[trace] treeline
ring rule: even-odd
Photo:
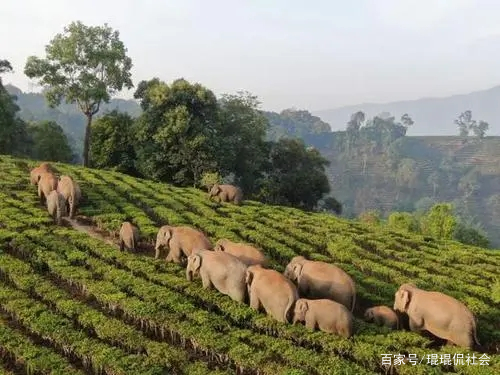
[[[127,114],[114,111],[94,121],[92,127],[90,153],[90,165],[97,168],[110,168],[135,176],[145,177],[179,186],[205,187],[207,181],[235,183],[242,188],[246,196],[267,203],[293,206],[309,209],[316,208],[320,199],[331,190],[324,169],[329,164],[315,148],[307,148],[302,140],[283,138],[277,141],[265,140],[270,123],[258,108],[259,103],[256,97],[247,92],[225,95],[218,99],[211,90],[197,83],[191,83],[181,78],[169,84],[155,78],[139,83],[134,96],[140,103],[143,113],[135,119]]]
[[[268,140],[269,121],[259,107],[259,103],[256,97],[247,92],[242,92],[217,98],[213,92],[200,84],[178,79],[168,84],[156,78],[138,83],[134,98],[139,101],[142,111],[138,117],[114,110],[91,122],[89,145],[89,167],[112,169],[131,175],[182,186],[204,187],[216,181],[240,185],[247,197],[266,203],[292,206],[307,209],[321,209],[341,213],[341,204],[332,197],[322,198],[331,191],[324,168],[330,163],[315,149],[308,147],[299,139],[280,138],[276,141]],[[52,121],[28,123],[19,118],[16,100],[1,86],[0,153],[16,155],[42,160],[66,162],[76,161],[67,138],[59,125]],[[6,61],[7,68],[4,72],[12,70],[10,64]]]

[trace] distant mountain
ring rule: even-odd
[[[363,111],[368,117],[372,117],[382,112],[389,112],[397,118],[407,112],[415,122],[414,126],[408,131],[408,135],[423,136],[453,135],[458,134],[457,126],[453,123],[462,111],[472,110],[472,115],[475,120],[483,120],[489,123],[490,127],[487,135],[500,135],[500,85],[487,90],[477,91],[472,93],[441,98],[426,98],[381,104],[369,103],[311,112],[330,124],[333,131],[344,130],[351,114],[359,110]]]

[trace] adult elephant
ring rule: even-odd
[[[241,204],[242,199],[243,195],[241,188],[233,185],[227,184],[214,184],[210,190],[209,194],[209,198],[217,197],[220,202],[231,202],[237,205]]]
[[[463,303],[452,297],[437,291],[427,291],[419,288],[413,284],[407,283],[401,285],[395,294],[394,310],[406,313],[409,318],[409,326],[411,331],[421,331],[426,330],[436,336],[459,346],[470,349],[474,349],[474,344],[480,345],[477,336],[477,331],[475,318],[473,314]]]
[[[207,250],[198,250],[190,255],[187,259],[186,274],[187,281],[192,281],[194,275],[198,275],[201,277],[203,288],[210,289],[212,286],[221,293],[227,295],[237,302],[245,302],[247,294],[247,289],[245,281],[247,266],[233,255],[226,253]]]
[[[67,208],[70,218],[72,219],[75,217],[77,208],[81,199],[81,191],[80,187],[76,181],[72,177],[65,175],[60,177],[57,187],[57,191],[63,195],[66,200],[67,204]]]
[[[296,301],[299,297],[296,287],[292,282],[277,271],[270,269],[266,269],[259,265],[252,265],[247,268],[246,275],[246,281],[251,308],[258,311],[262,306],[268,315],[281,322],[290,322],[293,318],[293,308]]]
[[[181,263],[181,258],[184,254],[186,258],[195,251],[200,250],[211,250],[213,245],[205,234],[199,230],[188,226],[176,226],[164,225],[159,230],[157,234],[155,249],[155,259],[159,259],[161,247],[165,247],[169,249],[169,252],[166,258],[167,262]]]
[[[256,264],[260,264],[265,267],[269,262],[261,250],[249,244],[240,242],[235,242],[225,238],[222,238],[217,241],[215,245],[214,250],[218,252],[225,252],[233,255],[237,257],[242,261],[248,266]]]
[[[306,297],[310,299],[331,299],[344,305],[353,313],[356,300],[356,289],[355,284],[351,277],[344,271],[335,265],[319,261],[308,260],[302,256],[295,256],[287,265],[284,272],[284,276],[297,284],[299,293],[301,297]]]

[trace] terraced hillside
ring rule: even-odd
[[[326,215],[247,202],[243,206],[221,205],[208,201],[205,193],[192,189],[176,188],[119,174],[65,165],[56,165],[60,172],[74,176],[81,185],[85,199],[79,213],[81,229],[90,221],[109,241],[103,241],[95,227],[91,235],[71,227],[56,227],[37,200],[35,188],[29,184],[29,169],[38,164],[0,156],[0,361],[5,373],[62,374],[294,374],[376,374],[390,372],[397,374],[500,374],[500,304],[493,301],[494,288],[499,289],[500,252],[482,250],[374,228]],[[214,241],[221,237],[254,243],[262,248],[272,260],[272,266],[281,271],[291,257],[301,254],[313,259],[335,262],[348,272],[357,282],[358,298],[354,337],[347,339],[319,332],[309,332],[304,326],[279,323],[215,291],[202,290],[200,281],[187,282],[182,267],[153,258],[152,244],[159,227],[165,223],[192,225],[205,231]],[[480,353],[475,353],[475,365],[436,364],[428,364],[427,355],[474,354],[457,347],[438,347],[425,337],[408,331],[391,331],[359,320],[364,308],[375,303],[392,306],[395,289],[403,282],[414,282],[422,288],[441,290],[465,302],[478,317],[478,336],[490,358],[489,365],[479,365]],[[122,252],[110,241],[126,215],[135,218],[145,239],[140,254]],[[382,354],[416,354],[419,365],[408,363],[390,368],[382,364]]]

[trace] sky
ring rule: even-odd
[[[2,2],[0,9],[0,59],[8,59],[16,72],[3,76],[4,83],[11,83],[25,91],[37,90],[22,71],[29,55],[43,56],[45,45],[70,22],[79,20],[88,25],[101,25],[105,23],[118,30],[134,65],[132,71],[134,84],[156,77],[168,82],[181,77],[205,85],[217,95],[245,90],[259,96],[263,109],[278,111],[288,107],[313,111],[369,102],[376,103],[460,94],[489,88],[500,84],[500,22],[500,0],[309,0],[209,0],[87,0],[81,3],[70,0],[17,0]],[[120,97],[131,98],[132,91],[121,93]]]

